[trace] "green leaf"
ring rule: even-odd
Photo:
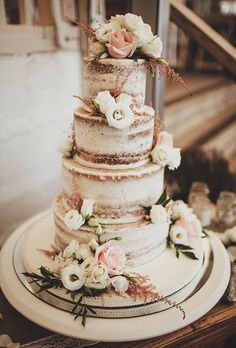
[[[183,254],[189,258],[193,259],[194,260],[199,260],[193,252],[187,251],[181,251]]]
[[[171,198],[168,198],[164,203],[163,201],[162,206],[165,207],[166,207],[166,206],[171,200]]]
[[[167,188],[165,187],[163,192],[156,203],[154,204],[156,205],[163,204],[168,198],[166,191]]]
[[[88,309],[84,308],[82,314],[83,318],[82,319],[82,325],[85,327],[87,315],[87,310]]]
[[[187,245],[181,244],[175,244],[175,247],[181,250],[181,251],[184,250],[193,250],[193,248]]]
[[[179,258],[179,251],[176,247],[176,257]]]
[[[75,305],[72,310],[72,313],[76,313],[75,312],[77,308],[81,303],[82,299],[82,296],[81,296]]]
[[[165,59],[161,58],[157,58],[156,60],[158,64],[163,64],[168,65],[167,61]]]
[[[208,234],[203,228],[202,230],[202,234],[205,236],[202,236],[202,238],[206,238],[210,236]]]
[[[81,314],[83,310],[83,307],[81,307],[78,313],[74,316],[74,320],[76,320]]]
[[[41,274],[46,278],[48,279],[52,278],[56,278],[55,275],[46,268],[42,266],[41,265],[40,270]]]

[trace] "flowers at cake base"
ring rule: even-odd
[[[122,248],[120,247],[118,242],[113,240],[106,242],[102,245],[97,244],[94,240],[87,244],[81,243],[72,239],[68,246],[63,250],[57,252],[52,258],[52,270],[46,268],[41,266],[38,273],[23,273],[27,278],[28,276],[37,287],[37,294],[43,291],[51,289],[58,289],[65,290],[67,294],[70,294],[74,304],[74,306],[71,312],[76,320],[77,316],[82,316],[82,324],[85,325],[86,316],[89,313],[96,316],[96,311],[85,301],[85,297],[94,297],[101,296],[108,292],[108,296],[112,296],[112,292],[116,292],[116,296],[130,296],[135,302],[137,298],[142,298],[144,302],[149,301],[151,302],[159,300],[166,302],[169,306],[174,306],[185,314],[182,308],[159,294],[156,289],[147,276],[143,276],[138,274],[125,271],[126,261],[126,257]]]
[[[161,132],[159,135],[157,144],[156,145],[151,152],[152,159],[154,163],[157,163],[160,167],[164,167],[166,166],[171,170],[177,169],[179,167],[181,160],[180,149],[178,148],[174,148],[173,145],[173,141],[172,136],[170,133],[166,132]]]
[[[125,93],[120,94],[116,99],[110,94],[110,91],[100,91],[94,100],[94,103],[102,114],[106,117],[109,126],[114,127],[118,129],[128,128],[134,121],[134,115],[130,107],[132,100],[131,96]]]

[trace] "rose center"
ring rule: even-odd
[[[115,110],[113,114],[113,118],[116,120],[120,120],[124,118],[125,115],[124,114],[122,110],[118,109],[116,110]]]
[[[71,274],[69,278],[70,280],[70,281],[74,282],[78,280],[79,279],[77,275],[73,274]]]

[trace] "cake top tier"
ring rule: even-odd
[[[84,97],[89,98],[95,98],[100,91],[110,91],[111,94],[117,96],[123,93],[129,94],[132,98],[133,103],[139,107],[143,105],[145,100],[146,78],[146,62],[142,59],[135,61],[131,59],[119,59],[109,58],[97,60],[90,64],[87,57],[85,60],[84,79]]]

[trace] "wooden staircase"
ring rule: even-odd
[[[214,148],[222,152],[226,158],[230,159],[232,170],[236,171],[236,165],[235,161],[236,157],[236,84],[227,75],[215,74],[216,75],[208,74],[196,73],[194,74],[186,74],[185,79],[192,91],[193,95],[189,96],[182,86],[178,86],[172,82],[167,81],[167,86],[165,102],[164,129],[174,134],[175,144],[183,149],[195,146],[200,146],[207,150]]]

